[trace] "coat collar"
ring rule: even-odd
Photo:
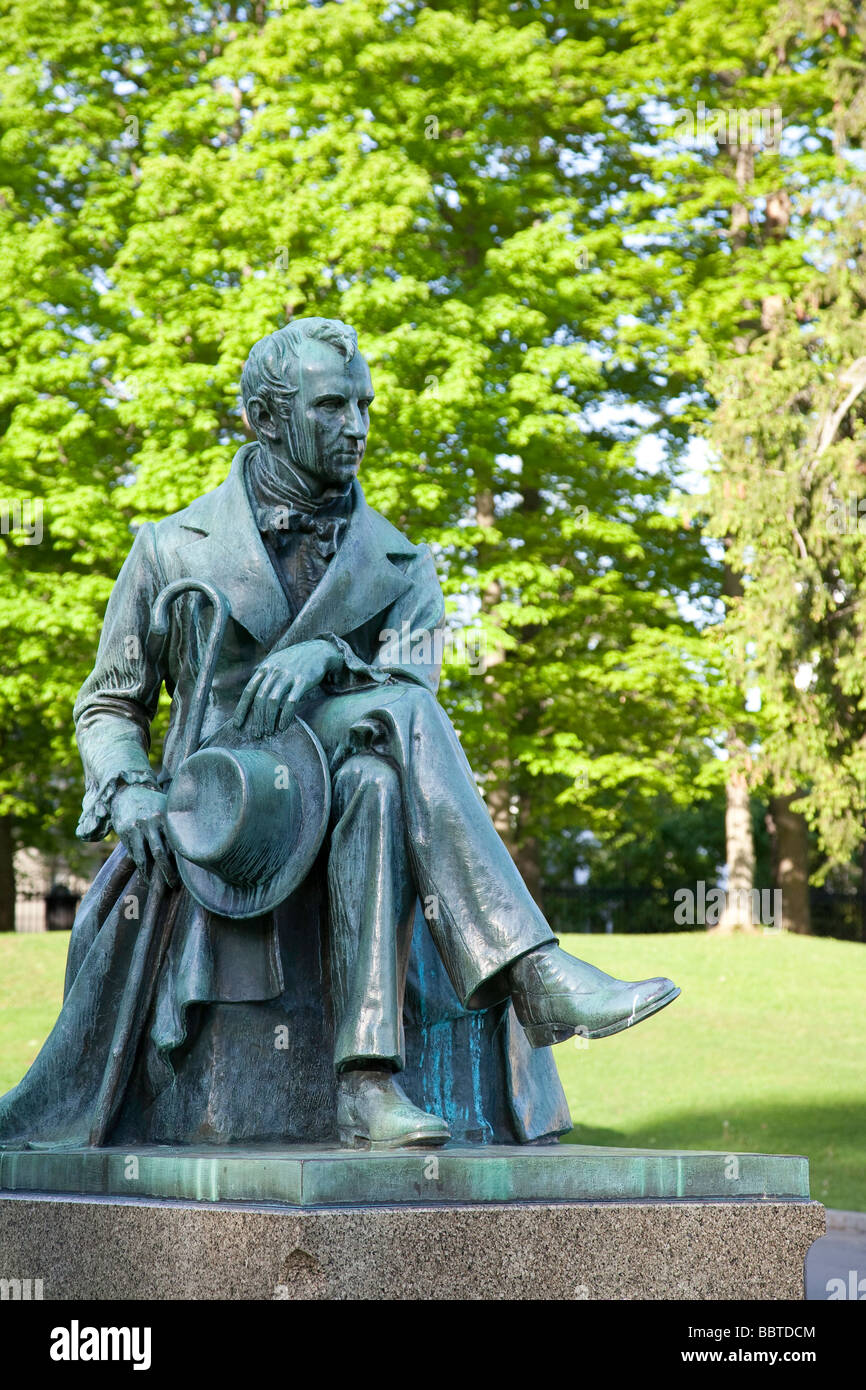
[[[357,481],[353,485],[353,506],[343,540],[323,578],[293,622],[283,590],[261,538],[247,494],[243,469],[252,445],[244,445],[235,456],[229,476],[222,485],[195,501],[178,521],[186,538],[177,548],[178,559],[187,575],[209,580],[228,597],[233,617],[264,647],[307,640],[329,632],[344,637],[387,608],[409,587],[411,582],[391,559],[415,557],[418,549],[369,506]]]

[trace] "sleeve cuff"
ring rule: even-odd
[[[114,796],[121,786],[142,785],[158,790],[157,779],[152,771],[138,770],[130,770],[112,776],[110,780],[100,786],[91,786],[87,788],[82,806],[82,813],[76,831],[76,836],[80,839],[88,841],[102,840],[111,828],[111,804]]]
[[[323,683],[323,687],[330,693],[345,693],[366,686],[384,684],[389,678],[388,673],[373,667],[359,658],[345,640],[333,634],[326,634],[323,639],[340,651],[343,663],[343,669],[329,675]]]

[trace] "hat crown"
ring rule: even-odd
[[[187,890],[207,911],[233,920],[258,919],[289,898],[310,872],[327,832],[331,799],[330,773],[324,751],[312,730],[297,714],[287,729],[255,739],[229,720],[207,740],[207,744],[182,762],[168,790],[165,819],[166,835],[176,854],[179,873]]]
[[[296,776],[273,752],[245,749],[208,748],[197,752],[184,763],[171,785],[166,814],[166,830],[173,847],[187,860],[216,873],[229,884],[251,888],[273,874],[293,848],[299,833],[299,796]]]

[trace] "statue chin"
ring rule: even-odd
[[[349,460],[329,460],[329,461],[317,470],[316,475],[319,481],[327,488],[340,487],[345,488],[352,482],[358,473],[359,465],[359,460],[355,459]]]
[[[289,490],[300,488],[303,493],[315,493],[335,489],[345,490],[357,475],[359,462],[355,457],[351,461],[339,458],[301,461],[291,458],[282,461],[275,471],[272,464],[270,476],[273,485],[286,484]]]
[[[333,470],[330,481],[332,485],[348,485],[357,476],[358,470],[358,463],[343,465],[337,469]]]

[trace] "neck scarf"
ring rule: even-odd
[[[289,507],[294,510],[310,514],[346,510],[352,483],[341,489],[336,487],[328,488],[318,497],[312,496],[307,485],[291,465],[286,462],[276,460],[259,444],[253,451],[247,462],[246,474],[248,485],[252,495],[259,506],[274,507]]]
[[[351,482],[346,489],[329,488],[320,498],[312,498],[298,475],[285,464],[275,465],[262,447],[258,446],[247,461],[246,478],[249,497],[258,527],[275,551],[283,550],[289,537],[298,533],[313,537],[317,550],[325,561],[331,558],[340,544],[351,506]]]

